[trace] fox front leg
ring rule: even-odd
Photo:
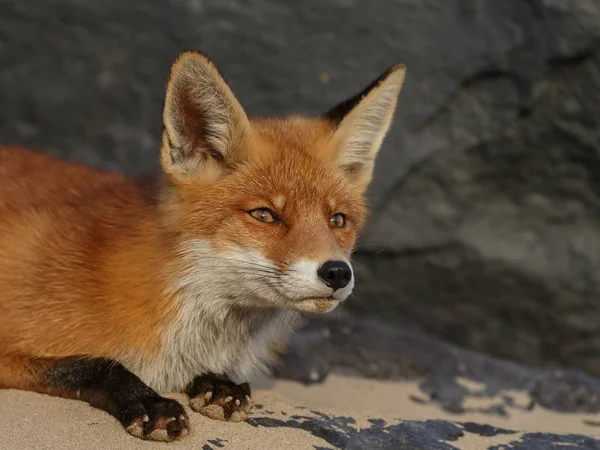
[[[160,441],[173,441],[186,436],[190,430],[188,417],[182,405],[174,400],[162,397],[144,383],[135,375],[120,364],[113,360],[102,358],[54,358],[16,357],[10,358],[0,356],[0,387],[30,390],[55,396],[81,400],[114,416],[131,435],[142,439]]]

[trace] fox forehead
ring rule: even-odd
[[[276,151],[282,148],[299,150],[311,153],[325,148],[329,142],[333,129],[331,122],[318,118],[308,118],[295,116],[285,118],[267,117],[251,119],[254,141],[260,144],[269,143],[269,151]]]
[[[362,196],[339,167],[333,163],[333,156],[336,152],[336,144],[331,138],[331,125],[316,119],[303,119],[294,117],[289,119],[261,120],[258,126],[254,125],[257,134],[248,143],[248,163],[245,168],[249,177],[248,186],[256,193],[260,193],[270,198],[276,208],[278,202],[282,209],[286,207],[323,207],[330,212],[337,208],[356,209],[355,214],[359,213]]]
[[[201,183],[187,185],[189,199],[202,203],[206,201],[217,208],[217,202],[229,208],[236,207],[245,209],[266,207],[282,212],[307,214],[311,211],[329,213],[341,212],[352,216],[356,223],[362,223],[364,214],[362,193],[332,161],[332,155],[336,152],[335,143],[331,139],[331,126],[323,120],[294,118],[287,119],[261,119],[253,122],[253,131],[244,144],[244,161],[222,179],[208,186]]]
[[[248,246],[273,259],[317,258],[337,248],[346,255],[353,247],[356,235],[365,220],[365,208],[362,194],[331,160],[335,143],[330,140],[331,126],[319,120],[293,118],[289,119],[262,119],[253,123],[253,132],[244,144],[244,162],[216,183],[187,186],[187,209],[185,220],[192,235],[209,240],[214,247],[226,250],[233,244]],[[241,223],[233,219],[236,215],[257,208],[269,208],[285,221],[284,228],[256,222],[253,218]],[[352,224],[346,231],[334,233],[329,227],[329,218],[335,213],[344,213]],[[279,247],[284,239],[286,248]]]

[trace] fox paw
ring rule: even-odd
[[[207,374],[196,378],[188,390],[191,398],[189,404],[193,410],[213,419],[235,422],[239,422],[245,420],[252,407],[250,384],[246,383],[238,385],[230,381],[211,374]]]
[[[134,436],[145,440],[162,441],[173,441],[184,437],[189,434],[190,429],[189,420],[182,405],[175,400],[159,397],[146,400],[126,408],[122,411],[122,415],[130,418],[124,421],[127,432]]]

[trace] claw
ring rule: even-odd
[[[171,422],[176,420],[176,418],[174,417],[170,417],[167,421],[167,423]]]
[[[247,395],[246,394],[245,398],[248,403],[251,403],[251,398]]]
[[[233,397],[231,396],[229,396],[225,398],[224,403],[227,403],[233,400]]]
[[[207,402],[208,401],[212,398],[213,393],[210,391],[209,391],[205,393],[204,398]]]
[[[183,414],[179,416],[179,419],[183,421],[185,420],[185,416]]]
[[[238,399],[235,400],[235,405],[238,406],[240,406],[240,400]]]
[[[142,418],[142,422],[149,422],[149,417],[148,415],[144,415]]]

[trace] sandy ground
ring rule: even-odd
[[[416,383],[408,382],[387,382],[354,378],[347,378],[333,375],[329,377],[326,383],[309,387],[286,381],[276,381],[272,387],[274,391],[299,404],[306,404],[318,409],[333,407],[339,411],[351,411],[356,410],[371,417],[382,416],[414,420],[440,419],[461,422],[474,422],[492,425],[500,428],[531,432],[574,433],[600,437],[600,414],[562,414],[537,406],[531,411],[526,410],[531,401],[528,396],[522,392],[503,391],[503,395],[511,395],[515,401],[515,407],[508,410],[509,417],[505,418],[483,413],[450,414],[435,404],[421,404],[410,401],[411,397],[426,400],[426,396],[419,390]],[[485,409],[500,400],[492,398],[475,400],[467,398],[463,406],[468,409]],[[477,388],[476,383],[463,381],[470,389]],[[597,423],[596,427],[589,423]],[[351,392],[358,396],[347,394]]]
[[[307,431],[287,426],[279,427],[253,426],[247,423],[228,423],[211,420],[189,410],[193,429],[191,434],[180,441],[166,444],[143,441],[128,435],[112,417],[81,402],[50,397],[33,393],[10,390],[0,391],[0,450],[81,449],[155,449],[159,448],[214,449],[297,449],[334,448],[331,444]],[[313,410],[333,416],[353,417],[356,421],[354,428],[370,427],[369,419],[384,419],[387,425],[398,424],[405,420],[445,419],[457,422],[475,422],[518,431],[544,431],[556,433],[574,433],[600,437],[600,427],[592,425],[600,422],[599,415],[560,414],[537,407],[530,411],[525,407],[529,401],[522,393],[514,393],[515,407],[510,409],[508,419],[481,413],[455,415],[445,412],[435,405],[415,402],[410,397],[425,399],[415,383],[403,382],[386,382],[342,377],[333,375],[324,384],[308,387],[292,382],[262,380],[255,384],[254,400],[260,407],[254,409],[252,417],[287,421],[293,416],[315,416]],[[481,449],[518,440],[520,434],[485,437],[466,432],[464,438],[450,444],[463,449]],[[482,407],[494,400],[489,398],[467,406]],[[182,395],[169,395],[185,404],[187,399]]]

